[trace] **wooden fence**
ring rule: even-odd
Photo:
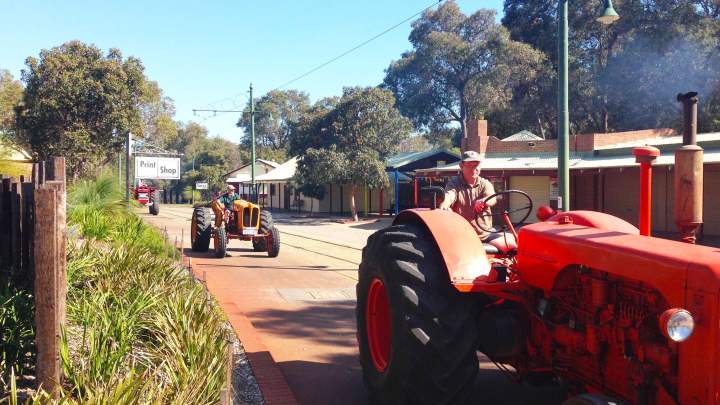
[[[59,351],[61,327],[65,322],[67,287],[66,274],[66,199],[65,158],[54,158],[49,161],[33,164],[32,179],[28,183],[22,176],[18,179],[2,176],[2,188],[0,192],[0,281],[5,282],[9,280],[20,288],[33,289],[35,298],[36,362],[36,380],[46,391],[57,394],[61,369]]]

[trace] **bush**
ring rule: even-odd
[[[219,401],[219,391],[224,383],[227,336],[223,329],[224,321],[221,313],[207,307],[204,289],[190,280],[184,270],[166,257],[157,256],[141,245],[105,249],[89,244],[71,249],[71,293],[68,300],[68,315],[70,326],[64,338],[62,361],[64,372],[72,388],[72,396],[83,402],[116,396],[118,387],[131,390],[141,403],[167,402],[188,403],[209,403]]]
[[[68,217],[70,225],[77,227],[82,239],[69,241],[67,269],[68,274],[67,325],[62,334],[61,345],[61,361],[66,381],[61,393],[63,403],[190,403],[199,404],[220,403],[220,389],[225,384],[228,337],[224,315],[216,307],[208,305],[205,289],[188,277],[185,270],[172,259],[175,252],[157,230],[145,224],[124,205],[122,195],[112,177],[102,176],[95,181],[84,181],[71,187],[68,194]],[[10,365],[27,350],[21,348],[26,341],[14,336],[33,337],[32,329],[28,332],[24,321],[15,321],[15,314],[32,314],[32,299],[22,294],[0,292],[11,298],[3,301],[0,322],[9,319],[19,326],[9,326],[15,342],[7,357]],[[41,392],[32,400],[39,403],[52,402]],[[11,321],[0,324],[3,335]],[[17,401],[12,391],[8,402]],[[28,360],[17,364],[30,364]]]
[[[35,350],[34,337],[34,301],[31,292],[16,288],[7,282],[0,287],[0,389],[5,392],[10,388],[11,374],[18,375],[25,375],[31,373],[34,367]]]

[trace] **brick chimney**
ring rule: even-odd
[[[489,138],[488,137],[488,125],[487,120],[470,119],[467,123],[465,136],[461,139],[461,150],[464,152],[470,150],[475,151],[483,155],[485,154]]]

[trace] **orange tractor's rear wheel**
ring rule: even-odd
[[[360,356],[364,379],[372,403],[389,404],[449,404],[462,403],[471,394],[478,368],[477,350],[479,332],[476,319],[483,302],[482,297],[460,293],[451,285],[441,257],[431,235],[423,228],[413,225],[397,225],[377,232],[370,237],[364,250],[357,287],[357,305],[356,310]]]

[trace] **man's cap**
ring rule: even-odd
[[[227,190],[231,190],[234,191],[235,189],[235,188],[232,184],[228,184],[227,186]]]
[[[479,162],[482,160],[480,155],[478,152],[472,151],[464,151],[462,155],[462,162]]]

